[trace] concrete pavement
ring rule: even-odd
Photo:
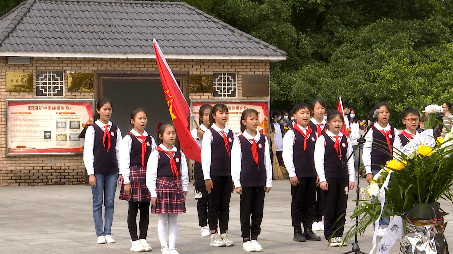
[[[101,245],[96,244],[92,214],[91,190],[89,186],[80,185],[76,186],[46,186],[24,187],[0,187],[0,254],[19,253],[102,253],[110,254],[121,253],[130,253],[130,239],[126,221],[127,213],[127,202],[118,199],[119,187],[115,203],[115,212],[112,231],[117,243]],[[262,226],[262,232],[258,240],[264,248],[264,253],[341,253],[351,250],[351,239],[343,249],[327,247],[327,241],[313,242],[300,243],[292,241],[293,233],[290,216],[290,186],[288,180],[274,181],[274,187],[270,193],[266,195],[264,216]],[[180,215],[178,219],[179,231],[177,246],[179,253],[243,253],[239,219],[239,195],[233,193],[231,201],[229,230],[230,238],[235,242],[235,247],[209,247],[209,237],[200,237],[198,224],[196,206],[193,193],[193,186],[190,184],[188,198],[186,204],[188,213]],[[157,234],[157,215],[150,215],[150,223],[148,233],[148,241],[153,248],[153,253],[160,253],[160,246]],[[363,236],[359,236],[359,243],[362,251],[369,252],[372,246],[372,230],[368,229]],[[354,189],[349,196],[346,229],[350,228],[354,221],[349,218],[355,206],[354,200],[356,195]],[[453,221],[453,205],[442,200],[441,207],[450,214],[445,219]],[[453,225],[448,225],[446,231],[447,240],[453,241]],[[391,253],[398,253],[398,246],[394,246]],[[322,232],[317,231],[318,235],[323,236]],[[362,182],[362,187],[366,185]]]

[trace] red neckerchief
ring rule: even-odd
[[[293,129],[296,130],[305,137],[304,142],[304,152],[305,152],[307,145],[307,140],[309,136],[312,131],[309,124],[308,126],[307,124],[306,136],[303,132],[299,127],[297,123],[295,124],[294,125]]]
[[[322,126],[324,125],[322,123],[318,123],[317,126],[317,132],[318,138],[322,133],[321,125]]]
[[[155,149],[161,152],[163,152],[169,157],[170,161],[171,171],[173,176],[175,176],[178,180],[179,178],[179,172],[176,165],[175,160],[173,156],[175,152],[173,151],[168,151],[164,150],[159,146]]]
[[[253,159],[258,166],[259,164],[258,149],[255,139],[249,139],[249,140],[251,143],[251,150]],[[245,137],[244,134],[243,136]]]
[[[385,136],[387,144],[388,144],[388,146],[390,154],[392,154],[392,149],[390,140],[389,135],[391,132],[391,130],[386,131],[383,129],[379,131]]]
[[[340,136],[335,136],[335,140],[334,147],[336,151],[339,158],[341,158],[341,153],[340,140]]]
[[[227,137],[224,131],[222,130],[221,129],[220,133],[224,140],[224,142],[225,148],[229,155],[230,155],[230,151],[229,144]]]
[[[108,152],[111,146],[111,137],[109,129],[110,125],[106,124],[108,125],[104,125],[103,143],[103,145],[107,152]],[[107,140],[107,145],[106,143]]]
[[[402,136],[403,135],[407,138],[409,139],[407,140],[410,140],[414,138],[411,133],[410,133],[405,130],[403,130],[402,132]]]
[[[142,166],[145,167],[145,163],[146,147],[146,136],[142,135],[140,136],[136,136],[131,132],[130,131],[130,135],[135,137],[136,138],[141,141],[141,156]]]

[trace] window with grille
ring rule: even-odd
[[[64,76],[63,71],[37,71],[36,78],[36,96],[43,97],[60,97],[64,96]]]
[[[235,73],[214,73],[213,76],[213,96],[216,97],[236,97],[237,95],[237,74]]]

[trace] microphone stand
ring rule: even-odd
[[[365,134],[358,139],[358,145],[359,153],[358,158],[359,162],[358,169],[360,169],[360,164],[361,158],[360,147],[364,145],[365,143],[365,137],[376,121],[375,117],[370,123]],[[365,254],[365,253],[361,251],[359,246],[357,232],[355,234],[355,240],[353,244],[352,242],[352,250],[347,252],[342,253],[344,254],[352,253],[359,254]],[[357,179],[356,194],[357,192],[356,201],[356,209],[359,205],[359,203],[360,195],[359,197],[360,189],[360,172],[361,171],[357,170]],[[356,217],[356,222],[355,220],[356,229],[358,226],[358,217]],[[346,161],[347,162],[353,156],[354,152],[353,152]]]

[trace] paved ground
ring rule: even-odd
[[[41,186],[39,187],[0,187],[0,253],[106,253],[110,254],[119,253],[130,253],[130,240],[126,222],[127,210],[127,203],[117,198],[115,202],[115,214],[112,232],[117,244],[96,245],[91,206],[91,191],[89,186]],[[274,188],[266,197],[262,233],[259,240],[263,247],[265,253],[292,253],[296,252],[313,253],[341,253],[351,250],[351,240],[348,246],[342,249],[336,248],[327,248],[327,241],[299,243],[292,241],[292,230],[290,216],[290,187],[288,181],[274,181]],[[196,203],[193,197],[193,186],[190,186],[187,204],[187,214],[179,215],[179,234],[177,242],[177,248],[180,253],[243,253],[240,235],[239,210],[239,195],[234,194],[231,201],[230,226],[230,239],[235,240],[236,246],[219,248],[209,246],[209,237],[200,237],[196,211]],[[160,247],[157,235],[157,216],[151,214],[148,240],[154,249],[153,253],[160,253]],[[368,253],[371,249],[372,243],[372,233],[369,229],[363,236],[359,236],[359,243],[362,250]],[[348,210],[348,219],[354,207],[355,190],[349,197]],[[453,214],[453,206],[443,200],[441,204],[444,210]],[[447,239],[453,241],[453,226],[449,225],[446,232]],[[347,219],[347,230],[353,224],[353,220]],[[398,253],[398,247],[394,246],[391,253]],[[448,215],[447,220],[453,221],[453,215]]]

